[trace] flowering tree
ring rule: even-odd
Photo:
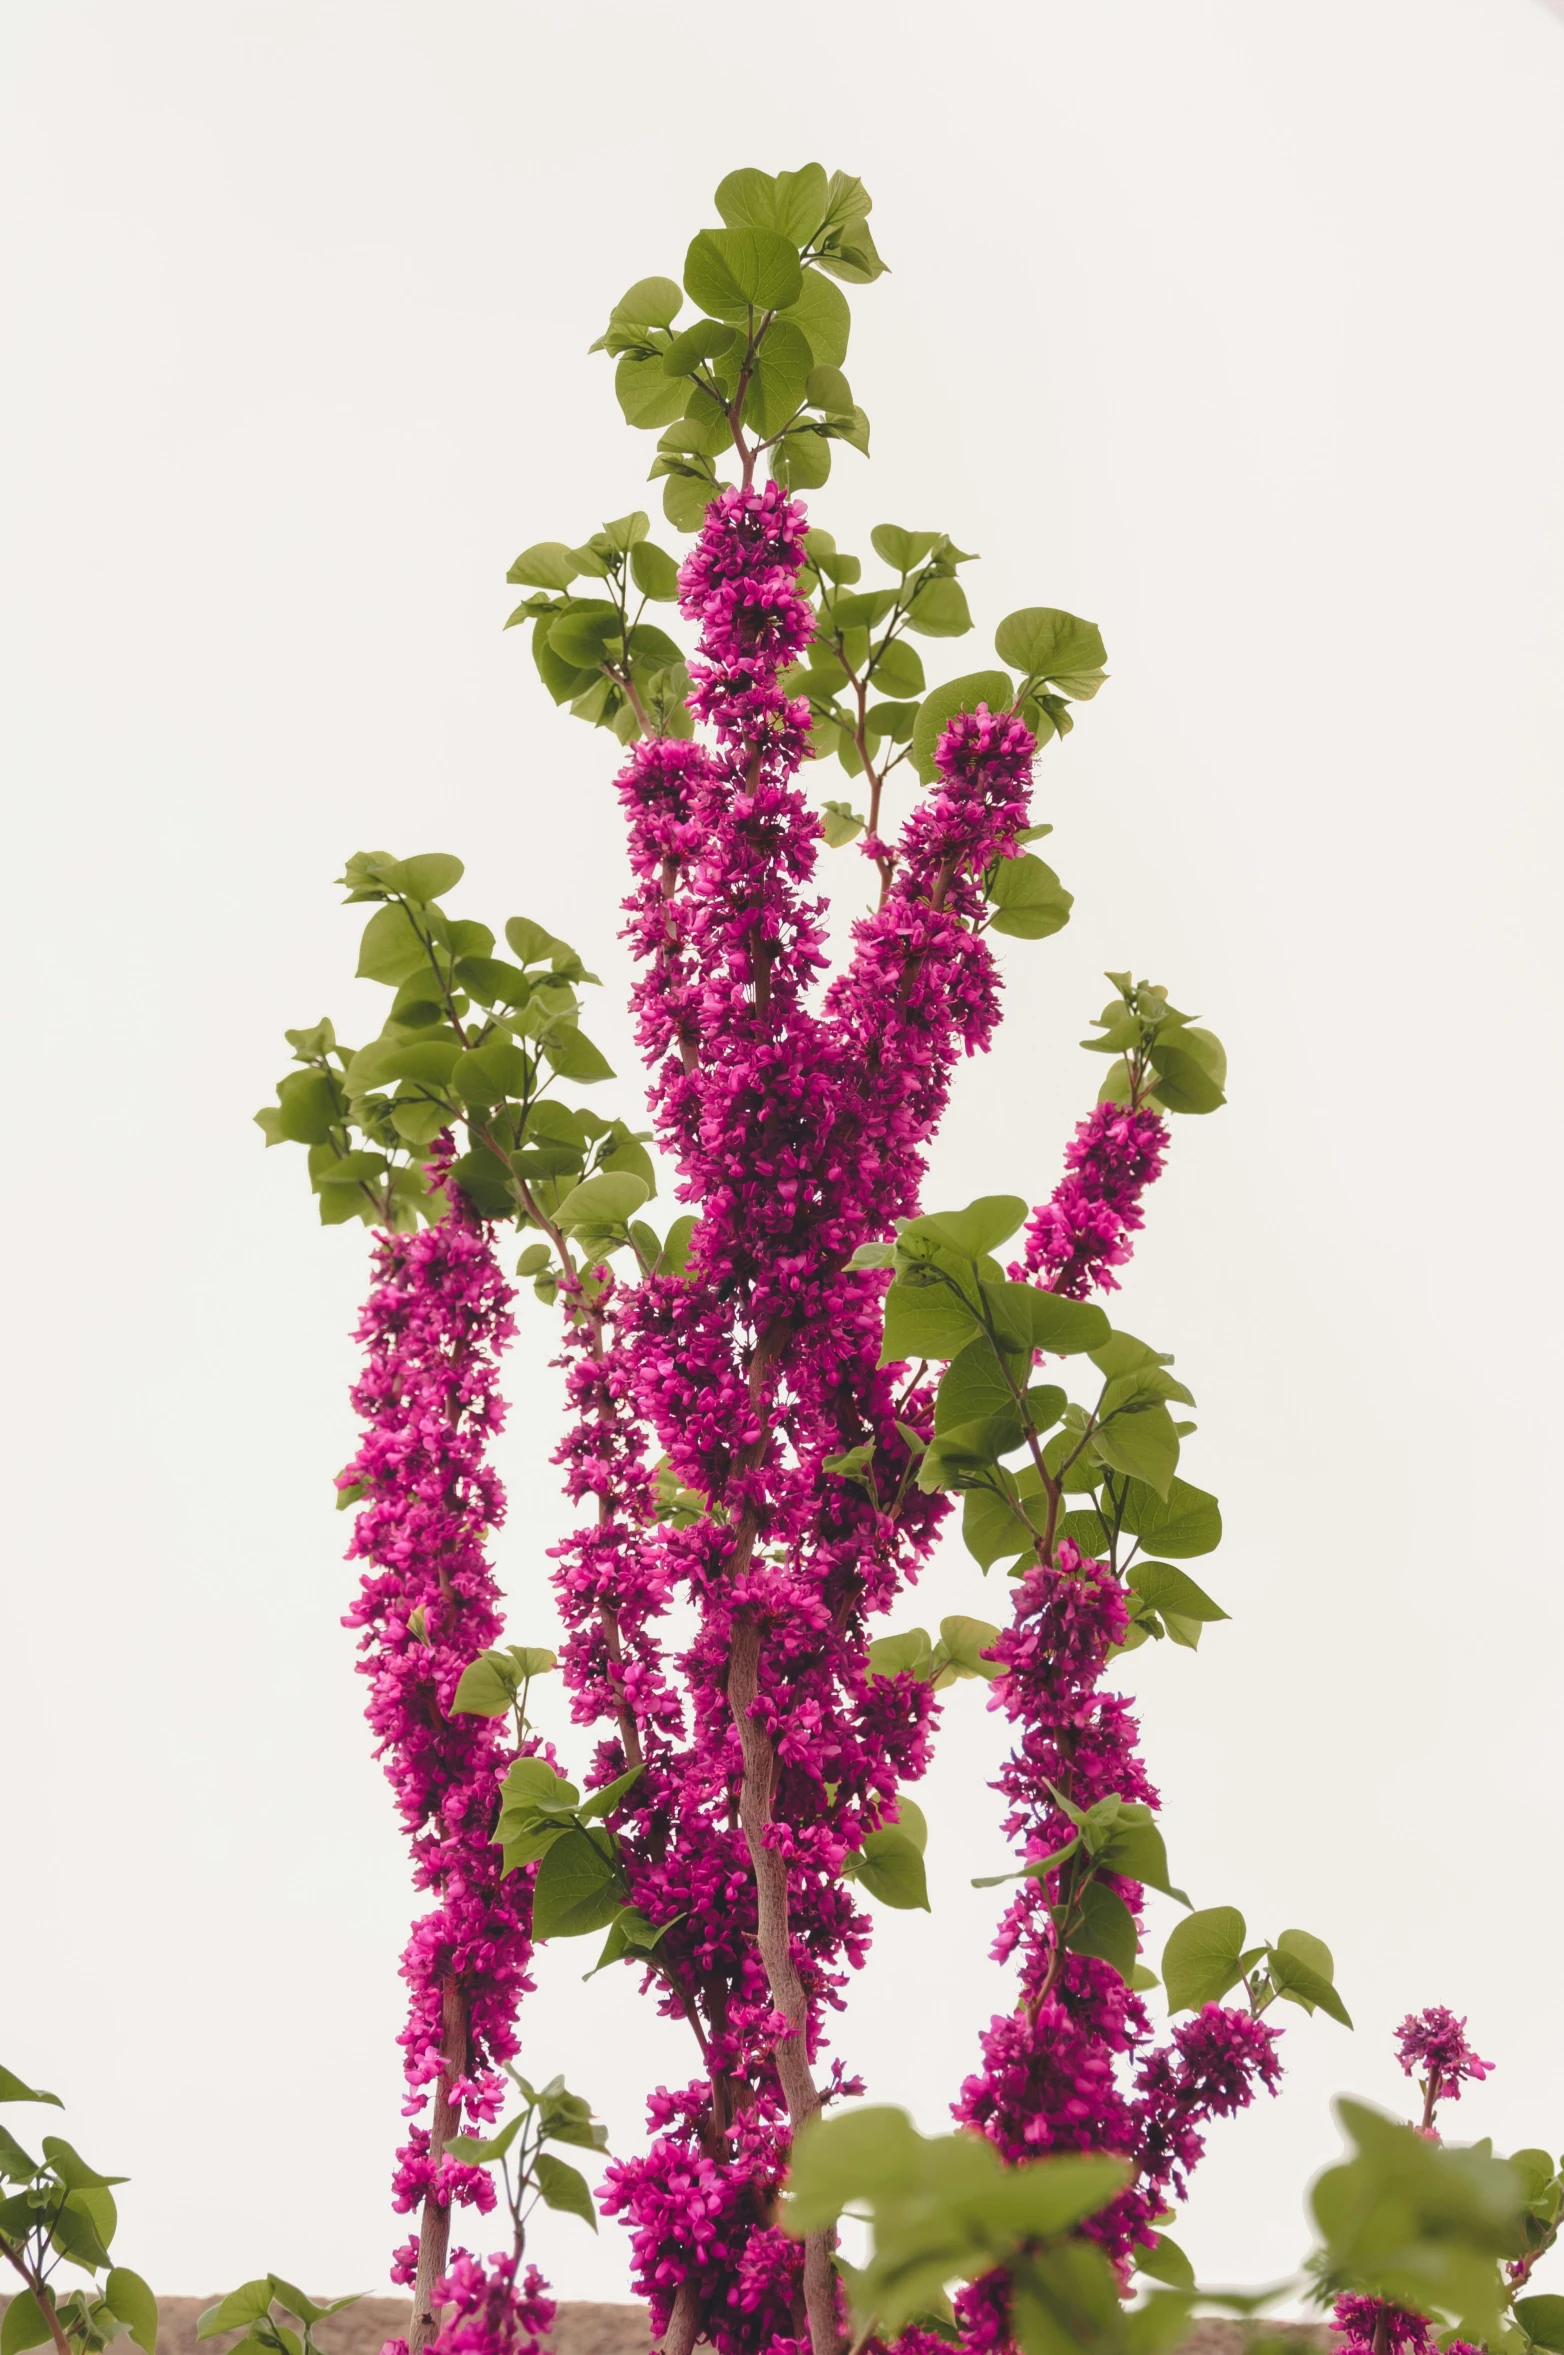
[[[682,561],[653,542],[645,513],[526,550],[511,569],[543,685],[626,748],[617,783],[632,885],[625,907],[651,1128],[566,1099],[614,1076],[581,1027],[582,960],[530,917],[491,929],[447,911],[456,858],[358,853],[342,879],[369,915],[357,971],[394,992],[380,1035],[352,1049],[326,1023],[288,1034],[296,1062],[260,1125],[305,1147],[322,1218],[374,1229],[358,1454],[338,1481],[364,1575],[353,1607],[372,1726],[429,1904],[405,1951],[408,2118],[393,2197],[418,2223],[393,2268],[414,2290],[411,2350],[533,2348],[553,2311],[524,2249],[531,2200],[595,2213],[583,2178],[546,2143],[601,2143],[584,2101],[519,2077],[517,2013],[536,1941],[589,1934],[691,2038],[690,2082],[651,2093],[648,2145],[609,2164],[602,2204],[629,2228],[635,2280],[669,2355],[835,2355],[852,2333],[908,2348],[1166,2344],[1188,2320],[1193,2277],[1165,2229],[1214,2120],[1279,2080],[1278,2001],[1347,2021],[1327,1946],[1297,1928],[1253,1938],[1234,1907],[1189,1909],[1154,1972],[1142,1958],[1143,1892],[1177,1889],[1117,1661],[1150,1639],[1190,1648],[1223,1612],[1183,1565],[1220,1542],[1217,1501],[1180,1473],[1192,1398],[1168,1358],[1107,1315],[1176,1120],[1223,1104],[1222,1046],[1160,988],[1122,972],[1089,1044],[1109,1065],[1052,1193],[925,1212],[919,1187],[962,1058],[989,1048],[1003,1002],[996,940],[1041,941],[1068,921],[1071,897],[1032,847],[1034,766],[1106,677],[1098,628],[1051,606],[1003,618],[993,667],[929,687],[918,645],[967,633],[966,555],[946,534],[879,526],[877,582],[804,511],[843,443],[866,456],[870,429],[846,379],[850,287],[881,274],[860,182],[810,167],[729,175],[677,281],[638,281],[600,338],[629,424],[654,433],[666,518],[694,541]],[[923,1821],[914,1800],[951,1686],[976,1678],[1014,1732],[999,1788],[1015,1861],[995,1949],[1016,1968],[1014,2005],[983,2028],[949,2137],[926,2143],[898,2113],[868,2107],[834,2030],[879,1905],[926,1907]],[[527,1237],[516,1270],[556,1317],[568,1423],[556,1457],[579,1521],[553,1558],[560,1654],[505,1643],[485,1542],[504,1506],[487,1454],[513,1301],[500,1250],[510,1227]],[[976,1563],[1010,1573],[1005,1623],[947,1617],[939,1631],[885,1626],[954,1514]],[[863,908],[831,973],[820,859],[856,842]],[[558,1669],[584,1748],[563,1761],[528,1723],[529,1681]],[[495,2209],[500,2172],[511,2235],[488,2261],[448,2245],[453,2208]],[[836,2218],[867,2202],[877,2254],[858,2277],[837,2256]],[[1426,2045],[1427,2114],[1472,2071],[1451,2046]],[[835,757],[863,806],[805,789]],[[1402,2343],[1386,2296],[1366,2327],[1376,2355]],[[647,1211],[663,1172],[682,1208],[661,1231]],[[665,1635],[675,1601],[694,1615],[682,1649]],[[646,618],[676,606],[685,642]],[[1342,2296],[1378,2296],[1347,2264]]]

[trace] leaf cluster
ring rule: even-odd
[[[1083,1518],[1092,1521],[1092,1545],[1119,1570],[1118,1547],[1124,1532],[1156,1531],[1166,1551],[1207,1551],[1221,1536],[1215,1501],[1176,1479],[1182,1443],[1195,1426],[1170,1410],[1194,1397],[1171,1372],[1172,1357],[1111,1326],[1102,1309],[1008,1278],[995,1254],[1023,1222],[1027,1206],[1020,1197],[989,1195],[956,1212],[933,1213],[902,1223],[893,1243],[864,1246],[851,1264],[891,1268],[895,1277],[885,1296],[882,1363],[947,1361],[936,1394],[933,1441],[923,1451],[916,1475],[921,1488],[963,1493],[966,1545],[984,1569],[1008,1558],[1016,1571],[1051,1557],[1061,1537],[1084,1541]],[[1162,1563],[1167,1579],[1151,1579],[1138,1599],[1146,1633],[1167,1632],[1158,1610],[1169,1609],[1179,1632],[1225,1614],[1191,1581]],[[1036,1361],[1044,1354],[1086,1360],[1100,1376],[1095,1399],[1073,1402],[1061,1384],[1033,1380]],[[829,1467],[873,1488],[873,1453],[861,1449]],[[1089,1514],[1071,1514],[1064,1501],[1072,1494],[1094,1498]]]
[[[1099,1093],[1098,1103],[1149,1104],[1159,1110],[1182,1114],[1208,1114],[1225,1104],[1226,1053],[1214,1033],[1171,1005],[1161,986],[1134,981],[1129,973],[1108,973],[1118,994],[1093,1022],[1100,1035],[1080,1042],[1088,1050],[1115,1058]]]
[[[748,478],[758,456],[765,453],[772,478],[794,489],[815,489],[829,477],[832,443],[845,441],[867,455],[870,425],[843,373],[852,322],[841,284],[869,284],[885,270],[868,225],[871,200],[860,179],[813,164],[774,176],[749,168],[728,174],[714,199],[723,225],[699,231],[686,252],[681,282],[661,275],[641,279],[619,300],[594,347],[615,358],[615,392],[629,424],[660,435],[650,477],[662,480],[664,513],[679,531],[697,531],[710,498],[726,484],[718,464],[733,455]],[[679,324],[686,298],[696,309]]]
[[[559,1776],[545,1758],[530,1756],[516,1759],[505,1777],[494,1839],[501,1847],[505,1872],[536,1864],[531,1927],[537,1940],[584,1935],[606,1927],[608,1936],[593,1973],[620,1959],[654,1960],[657,1946],[682,1915],[656,1925],[633,1903],[625,1876],[620,1838],[606,1823],[644,1771],[637,1765],[583,1799],[576,1785]]]
[[[672,554],[649,540],[650,519],[642,510],[608,522],[579,547],[544,541],[525,549],[510,566],[506,579],[531,590],[507,618],[506,629],[532,621],[532,651],[539,676],[553,698],[586,723],[609,729],[625,744],[645,733],[688,738],[694,725],[685,703],[691,680],[680,644],[644,616],[648,604],[673,603],[678,596],[678,565]],[[586,575],[587,594],[576,587]]]
[[[1315,2266],[1325,2296],[1348,2290],[1375,2296],[1449,2326],[1468,2341],[1521,2347],[1527,2322],[1520,2307],[1561,2305],[1564,2301],[1519,2300],[1514,2323],[1508,2314],[1511,2292],[1501,2267],[1520,2256],[1527,2240],[1528,2207],[1538,2188],[1536,2161],[1556,2181],[1546,2153],[1523,2153],[1519,2162],[1497,2159],[1489,2146],[1447,2147],[1357,2101],[1341,2100],[1336,2113],[1355,2150],[1347,2160],[1322,2174],[1312,2190],[1312,2209],[1323,2240]],[[1555,2318],[1545,2313],[1535,2316],[1545,2344]]]
[[[361,2292],[318,2304],[275,2273],[245,2283],[203,2312],[197,2324],[197,2340],[236,2330],[244,2330],[239,2345],[263,2349],[266,2355],[324,2355],[315,2336],[316,2325],[356,2302]],[[297,2331],[282,2317],[290,2316],[302,2327]]]
[[[1101,2153],[1072,2153],[1006,2166],[985,2138],[963,2134],[925,2139],[899,2109],[866,2107],[806,2124],[794,2146],[783,2222],[797,2238],[828,2227],[846,2212],[867,2219],[873,2236],[869,2260],[861,2270],[843,2266],[858,2334],[889,2341],[912,2324],[954,2341],[948,2289],[1001,2266],[1009,2273],[1015,2334],[1026,2355],[1062,2355],[1081,2347],[1101,2347],[1118,2355],[1155,2355],[1167,2339],[1142,2319],[1155,2305],[1125,2315],[1113,2270],[1099,2246],[1077,2236],[1079,2224],[1114,2200],[1130,2177],[1127,2161]],[[1190,2301],[1177,2298],[1179,2329],[1187,2319]]]
[[[0,2125],[0,2246],[12,2274],[24,2284],[11,2299],[0,2327],[0,2355],[21,2355],[52,2340],[57,2328],[78,2355],[96,2355],[113,2340],[126,2335],[147,2355],[156,2355],[158,2312],[155,2296],[143,2278],[110,2255],[118,2221],[112,2187],[127,2179],[94,2170],[65,2137],[44,2135],[36,2159],[6,2127]],[[0,2066],[0,2102],[62,2107],[57,2095],[32,2086],[14,2072]],[[61,2294],[51,2279],[61,2262],[88,2276],[88,2283]]]
[[[1300,1929],[1285,1929],[1276,1940],[1250,1944],[1243,1914],[1234,1907],[1215,1907],[1193,1912],[1170,1933],[1161,1962],[1170,2011],[1195,2010],[1221,1999],[1239,1984],[1256,2017],[1280,1997],[1311,2013],[1320,2009],[1349,2029],[1353,2023],[1334,1985],[1334,1959],[1326,1942]]]
[[[451,1174],[479,1213],[542,1229],[550,1244],[530,1247],[520,1266],[546,1301],[555,1298],[562,1269],[557,1247],[577,1229],[595,1261],[633,1242],[628,1217],[656,1191],[647,1133],[559,1100],[556,1083],[590,1084],[614,1077],[610,1065],[580,1026],[579,988],[596,982],[575,951],[530,917],[511,917],[504,926],[509,958],[496,957],[496,935],[482,923],[450,917],[441,902],[463,875],[461,860],[436,852],[401,861],[379,852],[350,858],[343,877],[348,903],[375,903],[362,938],[356,973],[394,992],[380,1032],[361,1048],[341,1043],[330,1020],[286,1034],[295,1065],[276,1086],[277,1102],[255,1114],[268,1144],[301,1143],[325,1225],[353,1219],[403,1230],[442,1212],[425,1172],[430,1150],[446,1132],[467,1140]],[[653,1264],[663,1248],[651,1229],[637,1223],[635,1248]]]
[[[489,2137],[455,2135],[445,2144],[448,2154],[465,2165],[498,2167],[519,2250],[524,2244],[526,2221],[537,2204],[578,2216],[596,2232],[598,2212],[582,2171],[543,2146],[551,2142],[602,2152],[607,2148],[608,2131],[584,2098],[570,2093],[559,2075],[539,2090],[512,2067],[506,2071],[522,2097],[522,2106]]]

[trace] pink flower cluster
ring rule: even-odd
[[[1436,2337],[1434,2327],[1421,2315],[1366,2295],[1345,2294],[1336,2299],[1331,2318],[1333,2328],[1340,2333],[1335,2355],[1391,2355],[1481,2355],[1481,2350],[1458,2338]]]
[[[1117,1279],[1111,1271],[1131,1257],[1133,1234],[1142,1227],[1141,1194],[1160,1173],[1169,1133],[1163,1120],[1152,1109],[1103,1103],[1080,1125],[1066,1151],[1066,1175],[1047,1202],[1034,1210],[1027,1224],[1024,1263],[1011,1274],[1040,1277],[1044,1288],[1070,1298],[1084,1298],[1095,1287],[1117,1289]]]
[[[1447,2007],[1435,2006],[1407,2016],[1397,2028],[1398,2056],[1404,2075],[1420,2075],[1426,2086],[1430,2107],[1442,2099],[1459,2100],[1463,2082],[1480,2081],[1490,2074],[1493,2065],[1477,2056],[1465,2037],[1466,2019],[1456,2017]]]
[[[451,1712],[463,1670],[500,1635],[499,1597],[484,1548],[486,1533],[503,1519],[504,1495],[485,1453],[505,1414],[496,1386],[497,1356],[511,1336],[510,1290],[500,1273],[487,1230],[453,1192],[445,1218],[415,1233],[376,1236],[376,1282],[357,1331],[367,1359],[352,1400],[369,1428],[339,1485],[363,1492],[349,1554],[366,1564],[346,1625],[360,1630],[360,1672],[369,1682],[366,1713],[412,1849],[416,1886],[433,1894],[434,1906],[414,1927],[400,1966],[409,1991],[408,2023],[401,2033],[409,2119],[426,2110],[432,2087],[450,2115],[480,2128],[495,2117],[506,2083],[500,2066],[517,2051],[514,2020],[520,1997],[529,1990],[531,1875],[504,1876],[491,1838],[500,1782],[514,1754],[502,1721]],[[429,2127],[413,2125],[397,2159],[393,2204],[404,2214],[426,2202],[493,2207],[494,2189],[486,2172],[432,2153]],[[394,2277],[411,2280],[417,2244],[398,2251]]]
[[[466,2252],[459,2252],[435,2288],[435,2303],[445,2310],[438,2337],[431,2344],[431,2355],[544,2355],[558,2310],[537,2267],[528,2264],[518,2283],[521,2261],[517,2253],[495,2252],[486,2266]]]

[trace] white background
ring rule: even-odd
[[[852,382],[875,423],[873,465],[846,454],[815,512],[849,546],[885,517],[957,535],[982,626],[948,666],[981,664],[999,615],[1041,600],[1100,620],[1114,678],[1040,777],[1076,919],[1055,942],[1008,946],[1009,1018],[993,1060],[966,1073],[929,1198],[1047,1190],[1101,1071],[1073,1045],[1120,963],[1164,981],[1231,1044],[1231,1109],[1180,1129],[1121,1314],[1177,1358],[1203,1409],[1187,1469],[1223,1496],[1228,1542],[1204,1574],[1234,1615],[1196,1658],[1156,1647],[1131,1662],[1176,1871],[1198,1898],[1329,1938],[1358,2033],[1289,2013],[1285,2097],[1214,2133],[1184,2233],[1206,2279],[1262,2279],[1296,2262],[1336,2089],[1401,2104],[1389,2033],[1407,2007],[1451,2003],[1499,2071],[1451,2123],[1511,2144],[1564,2137],[1558,1850],[1558,854],[1564,22],[1533,0],[1206,0],[675,12],[618,4],[9,0],[1,16],[5,243],[8,1190],[3,2057],[61,2090],[88,2156],[128,2174],[121,2249],[165,2291],[208,2292],[269,2266],[333,2290],[383,2282],[406,1868],[359,1717],[331,1478],[347,1456],[362,1230],[319,1231],[297,1153],[264,1154],[249,1117],[284,1068],[283,1024],[372,1019],[331,878],[355,847],[453,848],[471,863],[456,912],[540,915],[605,975],[598,1031],[633,1109],[610,741],[555,713],[503,618],[514,551],[634,506],[648,459],[586,347],[625,284],[678,264],[724,170],[819,160],[866,176],[891,276],[856,295]],[[987,1962],[999,1729],[960,1687],[931,1785],[934,1916],[884,1916],[838,2049],[936,2129],[1003,1983]],[[693,2074],[683,2039],[573,1943],[547,1954],[524,2022],[529,2067],[566,2068],[634,2148],[644,2087]],[[527,1297],[511,1366],[502,1565],[518,1641],[550,1638],[544,1547],[560,1531],[550,1322]],[[623,2239],[562,2218],[536,2245],[566,2295],[623,2295]],[[1004,1605],[954,1544],[908,1618]],[[864,888],[851,852],[828,870],[849,914]]]

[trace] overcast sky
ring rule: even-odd
[[[820,160],[864,175],[891,276],[856,295],[851,379],[875,426],[872,464],[845,453],[814,511],[850,547],[886,518],[958,537],[981,627],[949,664],[972,669],[1012,606],[1059,603],[1102,624],[1113,680],[1039,778],[1075,920],[1055,941],[1006,946],[1009,1016],[995,1056],[964,1074],[929,1199],[1047,1191],[1101,1069],[1074,1046],[1120,964],[1163,981],[1231,1044],[1231,1108],[1180,1128],[1120,1315],[1177,1359],[1202,1408],[1188,1471],[1223,1497],[1228,1541],[1203,1574],[1234,1615],[1196,1657],[1150,1646],[1129,1662],[1176,1873],[1198,1899],[1328,1938],[1357,2033],[1288,2012],[1284,2097],[1213,2134],[1183,2234],[1205,2279],[1274,2278],[1307,2246],[1304,2185],[1335,2148],[1334,2092],[1402,2103],[1389,2032],[1409,2006],[1452,2004],[1498,2071],[1457,2120],[1510,2146],[1564,2138],[1558,1847],[1558,955],[1564,23],[1537,0],[1136,0],[703,12],[497,0],[8,0],[0,18],[6,508],[7,998],[12,1040],[4,1609],[6,1785],[0,2056],[66,2095],[74,2139],[129,2183],[120,2248],[164,2292],[210,2292],[270,2266],[333,2291],[384,2284],[407,1870],[359,1715],[331,1479],[355,1444],[347,1397],[367,1238],[317,1227],[298,1154],[264,1152],[249,1117],[284,1068],[283,1025],[371,1017],[331,878],[354,848],[453,849],[470,863],[457,913],[540,915],[604,975],[599,1034],[634,1110],[610,742],[554,712],[505,616],[510,557],[652,499],[591,339],[630,280],[677,267],[724,171]],[[835,2049],[935,2130],[1005,1984],[987,1961],[1001,1733],[962,1686],[928,1787],[934,1914],[885,1916]],[[522,2023],[530,2072],[564,2071],[635,2148],[643,2090],[693,2073],[683,2039],[575,1942],[547,1953]],[[508,1372],[510,1522],[497,1548],[517,1641],[551,1639],[544,1547],[561,1531],[551,1322],[528,1298]],[[565,2295],[625,2295],[622,2233],[559,2219],[536,2242]],[[954,1542],[905,1620],[1006,1607]],[[829,865],[845,918],[863,897],[861,863]]]

